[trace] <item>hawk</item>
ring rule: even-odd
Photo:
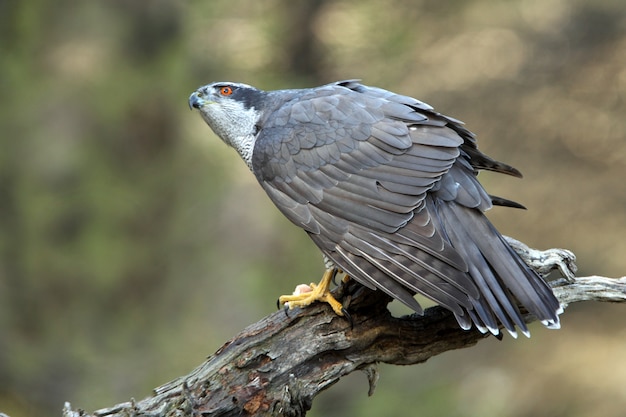
[[[327,269],[321,282],[309,292],[279,298],[290,307],[305,306],[317,300],[327,301],[340,316],[343,308],[329,293],[330,281],[338,269],[365,286],[382,291],[421,314],[423,309],[413,295],[421,294],[451,311],[463,329],[475,328],[497,335],[501,326],[517,337],[517,329],[529,337],[528,329],[518,306],[522,306],[549,328],[559,328],[560,304],[543,278],[526,265],[483,213],[494,205],[521,207],[517,203],[489,195],[478,181],[477,174],[482,169],[520,177],[519,171],[484,154],[478,149],[475,137],[460,121],[436,112],[430,105],[413,98],[348,80],[306,89],[263,91],[243,83],[217,82],[200,87],[188,97],[190,107],[198,110],[205,121],[222,140],[237,151],[278,209],[294,224],[305,230],[324,255]]]

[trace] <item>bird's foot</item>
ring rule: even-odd
[[[292,295],[284,295],[279,297],[279,303],[284,304],[290,309],[297,307],[305,307],[317,301],[328,303],[338,316],[344,316],[345,310],[340,302],[335,299],[331,294],[329,288],[332,281],[337,272],[337,268],[328,268],[325,272],[319,284],[312,283],[308,285],[304,284],[298,285]]]

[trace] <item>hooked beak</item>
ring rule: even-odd
[[[197,108],[195,109],[199,109],[202,107],[204,100],[200,97],[198,96],[198,92],[196,91],[191,94],[189,98],[188,102],[190,109]]]

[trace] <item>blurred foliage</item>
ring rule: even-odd
[[[213,80],[241,81],[267,89],[309,86],[349,77],[417,97],[464,121],[479,137],[482,150],[519,168],[527,175],[524,181],[487,175],[481,177],[490,192],[524,202],[529,211],[497,209],[489,215],[502,231],[537,247],[565,246],[577,252],[581,274],[622,275],[626,272],[626,195],[624,181],[626,174],[626,12],[622,0],[412,1],[349,0],[296,2],[287,0],[137,1],[0,1],[0,410],[14,417],[50,415],[67,401],[90,410],[150,394],[151,388],[188,371],[241,329],[274,309],[274,299],[300,282],[316,280],[321,272],[320,256],[312,244],[271,206],[238,156],[214,137],[202,120],[186,108],[189,92]],[[310,415],[587,416],[623,415],[626,404],[626,330],[623,306],[573,305],[563,317],[563,330],[554,333],[535,326],[532,340],[487,341],[470,350],[452,352],[423,365],[405,368],[382,366],[378,391],[368,399],[365,376],[352,375],[318,397]]]

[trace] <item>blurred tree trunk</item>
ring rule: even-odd
[[[322,50],[322,46],[315,33],[315,23],[327,0],[314,0],[303,2],[299,2],[287,0],[282,2],[282,6],[285,11],[286,31],[284,38],[286,43],[285,48],[287,55],[286,71],[291,74],[299,75],[315,83],[324,82],[323,58],[325,55]]]

